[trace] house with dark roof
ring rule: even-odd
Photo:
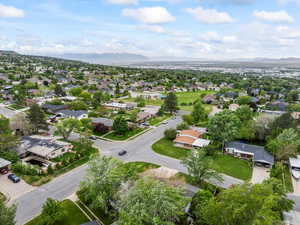
[[[81,120],[80,119],[88,118],[88,112],[85,110],[60,110],[62,111],[58,111],[57,114],[64,118],[73,118]]]
[[[234,156],[239,158],[253,161],[254,164],[261,164],[270,167],[274,164],[274,158],[270,153],[265,150],[263,146],[260,146],[247,144],[240,142],[231,142],[226,145],[225,150],[226,153]]]
[[[103,125],[103,126],[107,127],[108,130],[111,130],[113,126],[114,120],[106,118],[101,117],[95,118],[94,117],[90,119],[92,120],[92,125],[95,127],[99,125]]]
[[[54,114],[59,111],[68,109],[69,106],[67,105],[58,105],[48,104],[44,104],[43,106],[42,104],[42,109],[49,113],[53,113]]]

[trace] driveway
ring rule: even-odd
[[[251,183],[255,184],[258,183],[262,183],[264,180],[269,178],[270,170],[269,168],[260,167],[254,166],[253,169],[252,177],[251,179]]]
[[[28,184],[22,180],[18,183],[14,183],[6,177],[9,175],[0,175],[0,192],[4,193],[9,199],[11,201],[20,197],[25,194],[34,190],[36,188]]]
[[[293,194],[299,196],[300,196],[300,180],[296,180],[292,175],[293,188],[294,190]]]

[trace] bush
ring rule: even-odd
[[[17,173],[24,175],[32,175],[30,176],[40,175],[41,171],[40,169],[34,166],[33,166],[19,162],[16,163],[12,165],[12,170]]]
[[[182,117],[183,121],[187,123],[189,125],[193,125],[194,121],[193,116],[191,115],[183,115]]]
[[[175,139],[177,135],[177,131],[176,130],[171,128],[172,129],[169,129],[165,130],[164,134],[166,138],[170,140],[174,140]]]
[[[178,125],[177,126],[177,130],[184,130],[189,129],[189,125],[186,123],[184,122]]]

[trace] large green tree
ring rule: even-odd
[[[199,102],[195,104],[193,108],[192,114],[191,114],[193,118],[195,124],[196,124],[203,121],[207,120],[208,116],[208,114],[203,106],[201,102]]]
[[[30,108],[28,112],[28,118],[32,126],[35,133],[37,133],[39,129],[48,130],[48,125],[46,121],[46,116],[42,109],[41,108],[38,104],[33,104]]]
[[[62,136],[64,139],[68,139],[70,135],[74,130],[75,128],[79,127],[80,122],[76,119],[70,118],[69,118],[61,120],[59,123],[57,123],[56,127],[58,134]]]
[[[283,189],[280,181],[274,179],[265,181],[261,184],[256,184],[254,185],[247,183],[222,191],[221,193],[207,201],[205,201],[196,213],[200,219],[199,224],[212,225],[278,225],[282,224],[282,212],[291,210],[293,206],[293,202],[287,199],[286,195],[283,193]]]
[[[214,170],[212,170],[212,163],[207,157],[205,152],[201,149],[195,149],[189,153],[187,157],[182,160],[182,162],[187,168],[189,174],[196,183],[201,184],[206,180],[213,179],[220,181],[222,181],[222,177]]]
[[[78,194],[87,202],[91,205],[92,208],[104,210],[107,213],[114,208],[114,203],[116,200],[116,195],[122,182],[124,178],[124,175],[120,169],[122,162],[115,158],[111,157],[102,156],[98,156],[93,159],[89,162],[89,167],[85,179],[81,184],[81,188]]]
[[[124,117],[122,116],[118,116],[114,121],[113,125],[113,129],[117,134],[122,135],[127,132],[129,128],[128,129],[128,124]]]
[[[274,154],[277,160],[285,160],[292,156],[293,156],[298,152],[300,144],[300,139],[298,134],[296,130],[295,130],[291,128],[290,129],[286,129],[274,139],[271,140],[267,145],[268,149]]]
[[[9,207],[5,205],[4,201],[0,199],[0,225],[14,225],[17,223],[15,222],[16,206],[14,205]]]
[[[60,201],[54,199],[48,198],[44,204],[43,203],[42,212],[42,225],[51,225],[56,224],[63,219],[64,215],[64,214],[63,208]]]
[[[228,110],[225,110],[221,112],[212,117],[209,121],[208,126],[209,132],[211,135],[212,139],[221,143],[223,148],[224,148],[225,143],[233,140],[237,137],[238,137],[241,125],[241,121],[240,120],[235,114],[235,113]]]
[[[175,94],[176,93],[170,92],[166,97],[164,101],[164,110],[170,113],[174,113],[178,110],[178,106],[177,97]]]
[[[159,181],[149,178],[140,179],[128,190],[120,191],[121,195],[121,199],[119,205],[119,218],[117,222],[118,224],[127,225],[141,225],[145,224],[150,225],[174,225],[178,223],[180,219],[180,217],[184,215],[184,209],[188,202],[186,197],[185,199],[182,189],[175,188],[168,185]]]

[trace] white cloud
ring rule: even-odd
[[[208,42],[219,43],[233,43],[237,42],[238,38],[237,37],[233,35],[229,36],[222,36],[220,35],[216,32],[207,32],[200,35],[200,39]]]
[[[25,14],[23,10],[19,9],[16,8],[12,6],[8,6],[1,4],[0,5],[0,19],[1,17],[6,18],[21,18],[25,16]]]
[[[228,13],[224,12],[220,12],[214,9],[205,9],[201,7],[196,7],[198,8],[187,8],[186,11],[192,15],[193,15],[195,19],[196,19],[202,23],[209,24],[219,24],[230,23],[234,22],[234,20]]]
[[[300,5],[300,0],[278,0],[279,3],[285,5],[290,3],[294,3]]]
[[[259,20],[275,23],[293,23],[294,21],[293,17],[290,16],[287,12],[283,10],[279,11],[259,11],[255,10],[253,14],[256,18],[261,19]]]
[[[138,4],[138,0],[107,0],[109,3],[119,5],[134,5]]]
[[[161,24],[175,21],[176,19],[175,17],[170,14],[166,8],[162,7],[144,7],[146,8],[130,9],[125,9],[122,11],[122,15],[128,17],[130,17],[136,20],[145,24]]]
[[[164,33],[166,32],[164,28],[162,26],[158,25],[143,25],[139,27],[140,29],[145,30],[146,30],[157,33]]]

